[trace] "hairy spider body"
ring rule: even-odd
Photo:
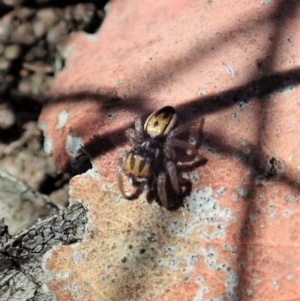
[[[144,153],[137,153],[129,152],[125,160],[123,168],[125,173],[129,175],[134,177],[143,179],[148,177],[152,172],[153,159],[155,159],[150,155],[152,154]]]
[[[149,177],[153,173],[155,169],[155,165],[157,165],[157,161],[160,152],[157,143],[152,143],[152,141],[147,141],[135,147],[128,153],[124,162],[123,170],[127,174],[138,179],[144,179]]]
[[[123,196],[128,199],[135,199],[145,187],[148,191],[148,195],[157,194],[163,206],[171,210],[174,201],[170,199],[170,189],[177,196],[181,196],[181,181],[178,177],[175,148],[182,148],[195,154],[196,146],[184,141],[178,139],[177,136],[190,129],[191,124],[180,125],[176,128],[177,116],[175,108],[168,106],[154,112],[148,117],[143,126],[140,118],[135,118],[135,129],[128,129],[125,133],[132,145],[131,151],[122,151],[119,155],[119,168],[117,173],[117,177],[119,188]],[[123,173],[127,176],[132,184],[136,189],[133,193],[129,195],[125,193],[123,185]],[[200,127],[203,127],[203,117],[200,121]]]

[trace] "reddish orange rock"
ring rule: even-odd
[[[75,167],[83,146],[92,160],[92,170],[73,178],[70,184],[70,201],[81,201],[89,211],[89,221],[85,241],[75,246],[58,247],[53,251],[46,264],[49,290],[57,296],[57,300],[134,300],[138,301],[171,300],[300,300],[299,213],[300,149],[299,138],[300,60],[299,55],[300,33],[300,4],[296,1],[214,1],[172,0],[158,1],[116,0],[109,3],[107,16],[100,30],[95,35],[74,34],[61,47],[62,54],[66,59],[66,67],[57,76],[47,103],[39,119],[45,134],[46,148],[54,156],[58,170]],[[167,105],[175,107],[184,122],[205,117],[204,136],[201,153],[207,160],[206,164],[185,173],[193,184],[191,193],[184,200],[185,207],[171,212],[146,202],[144,193],[138,200],[130,202],[122,198],[116,184],[117,156],[121,149],[131,147],[125,143],[124,132],[132,124],[135,116],[147,116],[150,112]]]

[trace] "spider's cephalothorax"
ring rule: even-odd
[[[145,122],[143,127],[140,117],[135,119],[135,129],[128,129],[125,133],[132,145],[132,149],[128,152],[123,150],[119,156],[118,182],[119,188],[123,196],[128,199],[134,199],[141,193],[144,188],[147,188],[149,196],[157,194],[163,206],[171,210],[174,203],[174,196],[181,196],[180,178],[178,178],[176,154],[175,149],[180,148],[195,154],[197,146],[177,138],[180,134],[190,129],[191,123],[177,126],[177,115],[175,109],[170,106],[166,106],[150,115]],[[123,173],[128,176],[132,184],[137,187],[135,191],[129,195],[125,193],[123,185]],[[197,124],[202,128],[204,120],[203,117]],[[173,196],[170,197],[171,190]]]

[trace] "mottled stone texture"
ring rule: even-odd
[[[81,201],[88,210],[89,221],[86,240],[77,247],[56,247],[46,264],[48,289],[57,296],[57,300],[138,300],[142,301],[167,300],[300,300],[299,243],[299,192],[300,170],[299,138],[300,76],[300,5],[299,1],[217,1],[171,0],[159,1],[115,0],[109,4],[107,16],[99,32],[93,35],[76,34],[60,46],[61,55],[66,59],[66,67],[58,75],[40,119],[41,126],[44,130],[47,150],[53,154],[58,169],[70,168],[76,172],[83,154],[88,154],[94,167],[86,173],[75,177],[71,182],[71,200]],[[174,212],[167,211],[154,204],[146,204],[144,195],[132,202],[122,199],[116,185],[117,154],[123,148],[128,148],[124,138],[124,130],[132,125],[134,116],[143,116],[165,105],[173,105],[178,111],[182,122],[205,117],[204,136],[201,154],[207,159],[207,163],[185,173],[193,184],[192,191],[184,200],[185,206]]]

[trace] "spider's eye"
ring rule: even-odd
[[[149,116],[144,125],[144,129],[147,134],[152,138],[164,137],[165,136],[173,129],[175,125],[177,120],[177,116],[176,112],[174,108],[170,106],[166,106],[157,111],[154,112]]]

